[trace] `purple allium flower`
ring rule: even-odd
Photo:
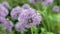
[[[39,2],[39,0],[29,0],[30,3],[35,4],[37,2]]]
[[[5,18],[0,16],[0,24],[2,24],[7,20]]]
[[[33,0],[28,0],[31,2],[29,3],[35,4],[35,1]]]
[[[9,3],[5,1],[5,2],[2,3],[3,6],[7,8],[9,8]]]
[[[54,6],[53,8],[53,12],[59,12],[59,6]]]
[[[15,26],[15,30],[18,31],[24,31],[25,29],[24,24],[22,23],[17,23]]]
[[[41,2],[43,4],[41,5],[46,5],[47,6],[52,4],[54,0],[45,0]]]
[[[33,17],[29,18],[28,17],[28,22],[31,24],[26,23],[28,24],[24,27],[29,28],[40,24],[42,18],[38,13],[31,16]]]
[[[32,16],[35,12],[35,10],[33,9],[25,9],[23,13],[21,13],[21,16],[20,14],[18,19],[21,23],[21,19],[22,20],[26,21],[23,19],[27,19],[28,18],[28,14],[32,14],[29,16]]]
[[[23,22],[23,25],[24,23],[26,28],[30,28],[34,26],[39,25],[42,17],[40,16],[38,12],[35,11],[37,10],[32,9],[28,9],[24,11],[26,12],[23,13],[22,12],[18,19],[20,23]]]
[[[12,31],[13,23],[14,22],[10,21],[7,20],[5,25],[7,29],[6,30],[10,32]]]
[[[0,25],[4,31],[5,30],[6,30],[10,32],[12,31],[13,24],[12,21],[7,21],[4,17],[0,17]]]
[[[5,7],[0,4],[0,16],[5,17],[8,15],[8,11]]]
[[[4,31],[5,30],[6,30],[10,32],[12,31],[13,23],[11,21],[7,21],[4,17],[0,17],[0,25]]]
[[[11,12],[11,17],[15,19],[19,19],[18,18],[21,13],[22,12],[23,12],[22,8],[18,6],[14,8],[13,8]]]
[[[5,25],[6,23],[6,19],[5,18],[0,16],[0,25],[4,31],[6,29]]]
[[[46,1],[46,5],[52,4],[53,2],[53,0],[46,0],[45,3]]]
[[[27,9],[31,8],[30,7],[29,4],[24,4],[22,7],[22,8]]]

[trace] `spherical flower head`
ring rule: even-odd
[[[22,7],[22,8],[27,9],[31,8],[30,7],[29,4],[24,4]]]
[[[0,16],[5,17],[7,16],[9,12],[8,11],[5,7],[0,4]]]
[[[7,20],[5,25],[7,29],[8,32],[11,32],[12,31],[13,23],[12,21]]]
[[[23,23],[18,22],[15,26],[15,30],[19,32],[21,31],[25,31],[25,28]]]
[[[28,9],[27,11],[26,9],[24,13],[21,13],[21,14],[18,19],[20,21],[18,22],[23,22],[24,23],[26,28],[30,28],[34,26],[39,25],[41,21],[41,16],[40,16],[38,12],[37,14],[37,11],[33,9]]]
[[[29,20],[29,23],[31,21],[33,22],[29,24],[28,22],[27,25],[25,25],[26,28],[30,28],[40,24],[42,18],[39,14],[35,14],[34,16],[33,14],[32,20]]]
[[[18,21],[21,22],[21,20],[26,21],[24,19],[30,18],[28,16],[28,14],[31,14],[29,16],[33,16],[31,15],[35,13],[35,10],[33,9],[25,9],[24,12],[21,13],[18,18]]]
[[[18,6],[14,8],[13,8],[10,15],[11,15],[12,18],[17,19],[18,19],[18,18],[21,13],[22,12],[23,12],[22,8]]]
[[[2,24],[7,20],[5,18],[0,16],[0,24]]]
[[[53,12],[59,12],[59,5],[58,7],[57,5],[53,7]]]
[[[29,28],[30,28],[40,24],[40,23],[42,19],[41,15],[38,13],[37,13],[33,15],[29,18],[28,17],[28,22],[26,26],[24,27]]]
[[[9,8],[10,7],[8,1],[7,3],[6,1],[2,3],[3,6],[7,8]]]

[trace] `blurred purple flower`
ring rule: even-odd
[[[7,20],[5,18],[0,16],[0,24],[2,24]]]
[[[52,4],[54,0],[45,0],[41,2],[43,6],[44,5],[47,6]]]
[[[58,7],[57,5],[53,7],[53,12],[59,12],[59,5]]]
[[[25,29],[24,24],[22,23],[17,23],[15,26],[15,30],[19,32],[22,31],[26,30]]]
[[[53,3],[53,0],[29,0],[30,3],[35,4],[37,2],[41,2],[42,5],[46,5],[47,6]]]
[[[30,3],[35,4],[35,1],[33,0],[29,0]]]
[[[5,29],[6,31],[6,25],[5,27],[6,21],[6,19],[5,18],[0,16],[0,25],[4,31]]]
[[[29,4],[24,4],[22,7],[22,8],[27,9],[31,8],[30,7]]]
[[[18,19],[18,18],[21,13],[22,12],[23,12],[22,8],[18,6],[14,8],[13,8],[10,15],[11,15],[12,18],[17,19]]]
[[[30,3],[35,4],[35,3],[41,1],[39,0],[29,0]]]
[[[5,25],[7,29],[5,29],[9,32],[11,32],[12,31],[13,23],[14,22],[10,21],[7,20]]]
[[[0,16],[5,17],[8,15],[8,11],[5,7],[0,4]]]
[[[7,21],[4,17],[0,17],[0,26],[1,26],[3,30],[8,30],[10,33],[12,31],[13,23],[11,21]]]
[[[4,18],[5,17],[0,17],[0,25],[4,31],[5,30],[6,30],[10,32],[12,31],[13,24],[12,21],[9,21]]]
[[[9,8],[10,7],[8,1],[7,3],[6,1],[2,3],[3,6],[7,8]]]
[[[53,2],[53,0],[46,0],[45,3],[46,1],[46,5],[52,4]]]
[[[18,19],[20,23],[23,22],[23,25],[24,23],[26,28],[30,28],[34,26],[39,25],[42,18],[36,10],[32,9],[28,9],[24,11],[26,12],[23,13],[22,12]]]

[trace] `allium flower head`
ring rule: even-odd
[[[45,1],[47,5],[54,3],[53,2],[53,0],[47,0]]]
[[[33,9],[29,9],[25,10],[25,11],[23,14],[22,12],[18,19],[21,24],[22,21],[24,25],[25,23],[25,27],[28,28],[35,26],[40,24],[41,18],[41,17],[37,11]]]
[[[8,11],[5,7],[0,4],[0,16],[5,17],[8,15]]]
[[[0,25],[4,31],[6,29],[5,25],[6,23],[6,19],[5,18],[0,16]]]
[[[41,5],[46,5],[47,6],[52,4],[53,2],[53,0],[45,0],[41,2],[43,4]]]
[[[18,31],[24,31],[25,29],[24,24],[22,23],[17,23],[15,26],[15,30]]]
[[[6,1],[2,3],[3,6],[7,8],[9,8],[10,7],[8,1],[7,3]]]
[[[12,18],[17,19],[19,17],[19,13],[20,15],[22,11],[23,12],[22,8],[18,6],[14,8],[13,8],[10,15],[11,15]]]
[[[7,20],[5,18],[0,16],[0,24],[2,24]]]
[[[12,21],[7,21],[4,17],[0,17],[0,25],[4,31],[5,30],[6,30],[10,32],[12,31],[13,24]]]
[[[58,12],[59,10],[59,6],[54,6],[53,8],[53,12]]]
[[[35,4],[35,1],[33,0],[28,0],[31,2],[29,3]]]
[[[39,0],[28,0],[31,2],[29,3],[36,4],[34,3],[39,2]]]
[[[27,9],[31,8],[30,7],[29,4],[24,4],[22,7],[22,8]]]
[[[27,25],[24,27],[28,28],[31,28],[32,27],[40,24],[42,17],[37,13],[33,15],[29,18],[28,19]]]
[[[35,10],[33,9],[25,9],[23,13],[20,14],[18,18],[18,19],[20,23],[22,19],[23,20],[26,21],[24,19],[30,18],[28,16],[32,16],[35,12]],[[29,14],[30,15],[28,15],[28,14]]]
[[[12,21],[6,21],[6,24],[5,25],[7,29],[7,31],[11,32],[12,31],[13,23]]]

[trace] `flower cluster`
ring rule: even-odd
[[[9,31],[10,33],[12,30],[13,25],[12,21],[8,20],[6,20],[6,18],[0,16],[0,26],[2,26],[2,29],[5,30]]]
[[[53,0],[47,0],[40,2],[43,4],[41,5],[46,5],[47,6],[52,4],[53,2]]]
[[[4,3],[3,0],[1,0],[0,3],[0,33],[3,34],[60,34],[60,9],[59,11],[60,7],[60,2],[59,4],[58,0],[18,0],[20,1],[16,0],[4,0]],[[12,1],[12,2],[11,3],[11,1]],[[10,4],[9,5],[9,3],[10,3]],[[56,30],[56,31],[55,32],[55,30]],[[41,32],[40,33],[40,31],[41,31]]]
[[[25,28],[27,28],[27,29],[35,26],[40,24],[42,18],[40,14],[39,15],[38,11],[32,8],[27,4],[24,4],[22,7],[18,6],[17,6],[11,10],[10,14],[8,10],[9,6],[9,3],[7,2],[2,2],[4,3],[0,4],[0,25],[1,27],[1,24],[3,29],[8,31],[11,32],[12,31],[13,23],[11,20],[7,20],[6,18],[9,13],[12,19],[13,17],[15,20],[19,20],[18,21],[15,26],[15,30],[18,31],[25,31]]]
[[[4,1],[2,4],[0,4],[0,25],[2,27],[3,30],[6,30],[10,32],[12,31],[13,24],[12,21],[9,20],[6,20],[6,17],[8,15],[9,12],[8,12],[8,9],[6,8],[8,5],[7,5],[8,3],[7,2],[5,3]],[[5,4],[4,3],[5,3]],[[7,4],[6,4],[7,3]],[[6,5],[6,6],[5,6]]]
[[[39,2],[43,5],[46,5],[47,6],[53,3],[53,0],[28,0],[31,2],[29,3],[36,4],[34,3]]]
[[[18,19],[19,22],[17,23],[15,27],[16,31],[24,31],[26,27],[27,28],[30,28],[40,24],[42,17],[41,16],[35,9],[31,8],[30,7],[28,4],[24,4],[22,8],[23,8],[23,12],[20,13]],[[26,8],[26,6],[27,6],[27,7]]]
[[[1,3],[0,6],[0,16],[5,17],[7,16],[9,12],[8,13],[8,9],[6,9]]]

